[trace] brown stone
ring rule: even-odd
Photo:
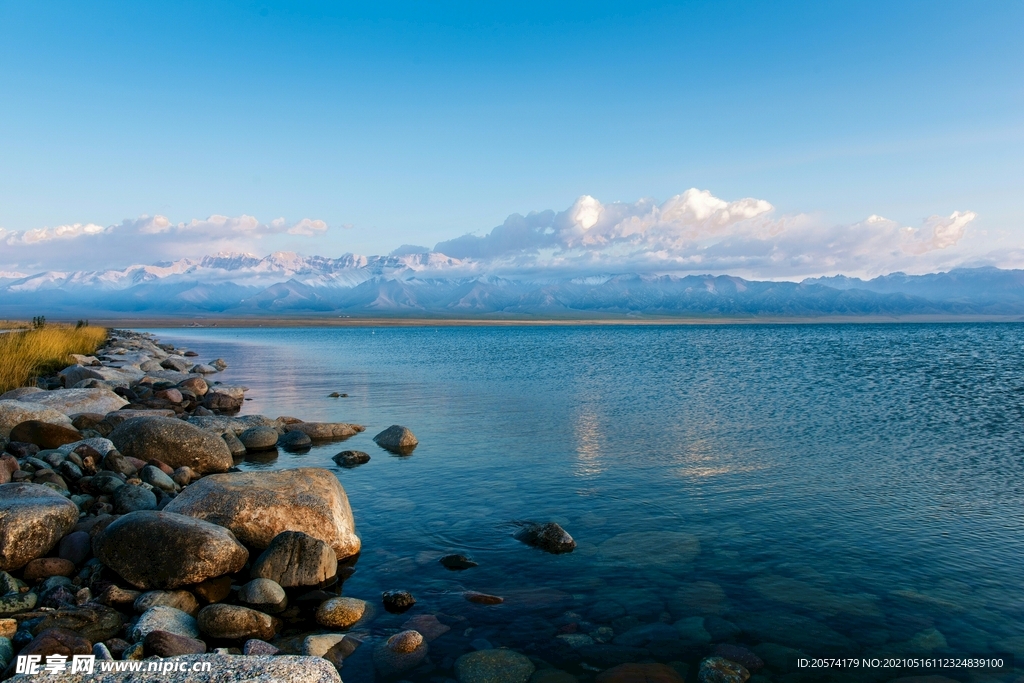
[[[207,649],[206,643],[197,639],[164,631],[156,630],[148,633],[144,640],[145,656],[167,657],[190,654],[198,654],[205,653]]]
[[[213,604],[203,608],[198,614],[197,621],[200,631],[204,634],[214,638],[234,640],[252,639],[269,640],[273,638],[281,623],[275,618],[252,609],[235,605]]]
[[[161,470],[165,474],[169,476],[173,475],[175,470],[168,465],[162,461],[154,458],[149,460],[146,464],[154,466]],[[141,469],[141,467],[137,469]]]
[[[41,620],[33,625],[32,633],[36,635],[50,629],[66,629],[72,631],[93,642],[97,642],[113,637],[120,631],[123,622],[119,613],[115,610],[102,605],[92,604],[79,607],[63,607],[57,610],[37,613],[31,613],[33,618],[43,616]]]
[[[268,578],[285,588],[304,586],[320,586],[336,576],[338,563],[334,551],[327,543],[302,532],[286,531],[274,537],[269,546],[253,564],[250,573],[253,578]]]
[[[474,591],[467,591],[463,593],[465,600],[476,604],[489,605],[501,604],[505,601],[502,597],[491,595]]]
[[[38,558],[27,563],[24,569],[23,577],[26,582],[33,582],[53,576],[62,576],[69,577],[75,572],[75,566],[73,562],[65,559],[50,557],[45,558]]]
[[[189,587],[192,593],[207,603],[218,603],[226,599],[230,593],[231,585],[231,581],[230,577],[224,576],[210,579]]]
[[[122,454],[146,461],[155,457],[173,468],[188,466],[200,473],[223,472],[232,466],[233,462],[229,449],[220,437],[179,419],[167,417],[136,417],[120,423],[108,437]]]
[[[0,485],[0,570],[7,571],[21,568],[31,560],[44,555],[52,549],[60,539],[72,529],[78,520],[79,510],[75,504],[56,491],[40,485],[25,483],[9,483]]]
[[[135,602],[143,593],[135,590],[125,589],[115,585],[111,585],[99,595],[98,601],[103,604],[125,612],[129,611],[132,609]]]
[[[82,440],[82,435],[75,429],[61,425],[46,422],[38,420],[30,420],[16,425],[11,431],[9,440],[35,444],[44,449],[54,449],[66,444]]]

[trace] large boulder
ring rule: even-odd
[[[67,415],[74,415],[82,413],[106,413],[117,410],[128,403],[124,398],[105,388],[80,388],[78,389],[64,389],[31,394],[23,397],[21,401],[35,403],[51,408]]]
[[[109,438],[123,455],[137,458],[145,462],[155,458],[174,468],[186,466],[200,473],[223,472],[230,468],[233,462],[229,449],[222,438],[178,419],[163,417],[136,417],[121,423],[110,433]]]
[[[32,560],[43,556],[53,548],[61,538],[74,527],[78,520],[79,511],[75,504],[49,487],[28,483],[10,483],[0,485],[0,570],[8,571],[21,568]]]
[[[250,573],[252,577],[269,579],[286,588],[302,586],[316,586],[324,584],[337,574],[337,559],[334,551],[330,545],[305,533],[296,531],[285,531],[273,538],[269,546],[253,564]]]
[[[43,405],[25,400],[37,394],[32,393],[24,396],[17,400],[0,400],[0,437],[9,437],[11,430],[17,425],[30,420],[35,420],[72,427],[72,421],[66,414]]]
[[[284,531],[301,531],[330,545],[339,560],[358,554],[362,543],[355,533],[353,516],[345,491],[333,473],[321,468],[299,468],[292,470],[218,474],[205,477],[187,487],[166,507],[165,511],[191,516],[228,528],[245,544],[260,549],[268,548],[273,538]]]
[[[43,449],[56,449],[63,445],[80,441],[83,436],[75,429],[68,426],[37,420],[29,420],[16,425],[10,432],[10,440],[25,443],[31,443],[39,446]]]
[[[229,530],[202,520],[169,512],[137,511],[121,516],[98,533],[93,540],[93,553],[103,563],[136,587],[147,589],[171,589],[239,571],[248,559],[248,552]]]

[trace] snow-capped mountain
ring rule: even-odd
[[[64,316],[316,314],[422,316],[524,316],[660,315],[691,316],[956,315],[1024,315],[1024,272],[979,267],[923,276],[893,274],[866,281],[842,276],[806,280],[800,283],[753,281],[731,276],[610,274],[568,277],[502,277],[483,271],[475,261],[452,258],[436,252],[386,256],[345,255],[335,258],[280,252],[264,257],[232,253],[103,271],[45,272],[32,275],[0,272],[0,316]]]

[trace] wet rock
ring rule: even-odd
[[[139,474],[142,481],[154,487],[170,493],[176,492],[180,487],[174,482],[170,476],[158,467],[151,465],[144,466]]]
[[[200,632],[211,637],[230,640],[251,639],[269,640],[274,637],[279,625],[276,619],[259,611],[235,605],[219,604],[211,604],[200,610],[197,620]]]
[[[35,394],[29,394],[18,400],[0,400],[0,437],[8,438],[12,429],[19,424],[27,421],[34,420],[71,427],[72,423],[71,419],[63,413],[35,402],[30,402],[23,400]]]
[[[256,426],[245,430],[238,435],[238,439],[248,451],[258,451],[271,450],[276,447],[279,436],[278,432],[274,427],[260,426]]]
[[[233,413],[238,411],[241,407],[244,399],[236,396],[216,390],[211,390],[203,397],[203,406],[210,410],[225,413]]]
[[[111,432],[110,439],[118,450],[125,455],[145,461],[156,457],[174,468],[187,466],[199,473],[223,472],[232,466],[233,462],[230,451],[222,439],[179,419],[156,417],[140,417],[125,421]]]
[[[345,491],[332,471],[316,468],[299,468],[294,470],[235,473],[207,476],[187,487],[164,510],[207,520],[231,530],[243,543],[259,549],[266,549],[273,538],[283,531],[301,531],[330,545],[339,560],[359,553],[361,542],[355,534],[352,512]]]
[[[419,665],[427,655],[428,647],[421,634],[413,630],[408,630],[393,635],[374,649],[373,654],[373,661],[376,669],[383,677],[389,677],[412,669]]]
[[[454,664],[458,683],[526,683],[535,670],[535,666],[529,658],[517,652],[506,649],[489,649],[466,654],[459,657]]]
[[[241,587],[238,596],[238,600],[252,608],[270,614],[275,614],[284,610],[287,606],[287,599],[284,589],[275,581],[265,578],[256,578]]]
[[[218,371],[223,371],[227,369],[228,365],[223,359],[219,358],[213,361],[209,364]]]
[[[48,487],[26,483],[9,483],[0,485],[0,570],[6,571],[20,568],[31,560],[45,555],[66,534],[74,527],[78,520],[78,509],[76,505]]]
[[[65,389],[35,393],[22,397],[22,401],[41,405],[58,411],[68,416],[83,413],[107,413],[118,410],[129,402],[106,388]]]
[[[161,658],[189,654],[201,654],[206,652],[207,648],[206,644],[200,640],[164,631],[149,631],[144,640],[145,656],[157,656]]]
[[[23,572],[23,579],[30,583],[53,576],[57,576],[70,577],[75,571],[75,564],[67,560],[58,558],[49,557],[45,558],[39,558],[32,560],[25,565]]]
[[[277,447],[289,452],[304,452],[310,449],[312,445],[312,440],[306,433],[299,431],[291,431],[279,436],[276,443]]]
[[[246,447],[233,432],[228,431],[221,434],[221,437],[227,446],[231,454],[233,459],[242,458],[247,452]]]
[[[451,627],[442,623],[433,615],[425,615],[421,614],[412,617],[402,624],[401,628],[408,630],[414,630],[420,633],[427,642],[431,642],[449,631]]]
[[[738,645],[723,643],[719,643],[714,650],[714,655],[737,663],[741,665],[751,673],[755,673],[764,667],[764,662],[753,652],[744,647]]]
[[[97,558],[135,586],[146,589],[172,589],[183,585],[200,583],[206,579],[236,572],[242,568],[248,557],[248,552],[227,529],[205,521],[167,512],[139,511],[121,516],[97,534],[93,541],[93,551]]]
[[[92,604],[80,607],[67,607],[52,611],[45,612],[45,616],[31,627],[32,634],[38,634],[49,629],[68,629],[93,642],[101,641],[115,636],[120,630],[122,626],[122,620],[120,615],[117,611],[105,606]]]
[[[316,612],[316,620],[320,625],[330,628],[338,628],[342,629],[349,628],[360,620],[366,612],[367,606],[366,601],[347,597],[336,597],[321,603]]]
[[[408,428],[398,425],[393,425],[376,435],[373,439],[381,448],[400,454],[409,454],[418,444],[418,440]]]
[[[303,640],[302,647],[302,654],[312,656],[324,657],[331,649],[344,640],[345,635],[338,633],[328,633],[326,634],[316,634],[308,636]]]
[[[15,592],[0,596],[0,617],[6,617],[30,610],[36,607],[39,597],[36,593],[32,592],[21,593]]]
[[[157,506],[157,499],[155,494],[150,490],[140,486],[127,485],[117,488],[113,495],[114,510],[116,514],[122,515],[138,511],[155,510]]]
[[[191,365],[184,357],[178,356],[170,356],[160,362],[160,366],[165,369],[184,373],[187,372]]]
[[[553,554],[559,554],[571,552],[577,547],[574,540],[559,524],[552,522],[542,524],[530,523],[520,528],[514,535],[516,539],[528,545],[536,547]]]
[[[706,644],[711,642],[711,635],[704,627],[704,618],[697,616],[682,619],[673,624],[674,628],[677,632],[680,639],[685,643],[691,645],[697,645]]]
[[[214,374],[218,372],[218,370],[212,366],[207,364],[195,364],[190,370],[191,373],[196,374]]]
[[[133,643],[143,641],[149,633],[155,631],[162,631],[191,638],[198,638],[199,631],[196,619],[183,611],[167,606],[158,605],[147,609],[127,631],[127,639]]]
[[[504,598],[497,596],[474,591],[465,591],[463,595],[466,600],[472,603],[484,605],[492,605],[504,603]]]
[[[118,475],[117,473],[109,471],[100,471],[89,480],[90,489],[100,494],[113,494],[119,488],[126,485],[123,475]]]
[[[579,633],[572,633],[570,634],[565,634],[557,635],[556,639],[566,644],[575,649],[586,646],[593,645],[595,641],[591,636]]]
[[[44,449],[55,449],[63,445],[80,441],[82,436],[77,430],[69,426],[37,420],[29,420],[12,427],[9,437],[11,441],[35,444]]]
[[[342,467],[351,468],[365,463],[370,460],[370,456],[366,452],[351,450],[346,450],[338,453],[332,458],[336,464]]]
[[[595,683],[683,683],[684,679],[675,669],[665,664],[651,663],[627,663],[612,668],[599,673],[595,678]]]
[[[305,533],[296,531],[285,531],[274,537],[267,548],[255,561],[250,571],[251,577],[269,579],[286,588],[302,586],[320,586],[325,584],[337,574],[338,563],[334,550],[326,543]]]
[[[199,604],[196,598],[190,592],[183,590],[169,591],[157,590],[143,593],[136,598],[133,603],[133,608],[136,612],[141,614],[156,606],[170,607],[176,609],[192,616],[196,615],[199,609]]]
[[[69,662],[74,655],[86,655],[92,653],[92,643],[85,638],[70,630],[57,628],[40,631],[35,637],[20,650],[19,655],[27,656],[38,655],[42,657],[42,661],[44,664],[48,655],[64,655]]]
[[[403,613],[409,610],[417,602],[410,592],[403,590],[390,590],[382,593],[382,601],[386,610],[391,613]]]
[[[463,570],[478,566],[478,563],[463,555],[456,554],[452,554],[441,557],[439,561],[446,568],[450,570]]]
[[[301,422],[287,424],[285,428],[286,432],[292,432],[299,431],[305,434],[313,441],[325,441],[348,438],[363,430],[362,426],[345,423]]]
[[[698,680],[702,683],[745,683],[750,677],[750,673],[740,664],[721,657],[710,657],[701,661],[698,673]]]
[[[182,487],[187,485],[200,476],[187,466],[175,468],[171,476],[172,480],[177,484]]]

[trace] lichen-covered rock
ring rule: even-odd
[[[336,597],[321,603],[316,612],[316,620],[320,625],[330,628],[349,628],[360,620],[366,612],[367,606],[366,601],[348,597]]]
[[[168,606],[157,605],[146,610],[131,627],[127,633],[128,640],[133,643],[143,641],[150,632],[161,631],[191,638],[198,638],[199,632],[196,619],[185,612]]]
[[[125,399],[106,388],[81,388],[77,389],[62,389],[30,394],[21,398],[24,402],[36,403],[58,411],[68,416],[83,413],[100,413],[104,414],[118,410],[129,403]]]
[[[274,537],[284,531],[301,531],[330,545],[339,560],[359,553],[361,543],[355,532],[353,516],[346,494],[336,476],[328,470],[317,468],[299,468],[293,470],[232,473],[207,476],[187,487],[165,508],[165,512],[172,512],[209,521],[229,529],[245,544],[261,549],[267,548]]]
[[[21,568],[30,561],[46,554],[66,534],[74,527],[78,520],[79,511],[75,504],[50,488],[41,485],[26,483],[10,483],[0,485],[0,570],[8,571]]]
[[[239,571],[248,559],[248,552],[228,529],[202,520],[168,512],[138,511],[120,517],[100,531],[93,540],[93,552],[98,559],[135,586],[146,589],[171,589]]]
[[[119,451],[126,456],[133,457],[146,462],[152,459],[158,459],[173,468],[187,466],[201,474],[226,471],[234,464],[230,452],[222,438],[179,419],[162,417],[139,417],[125,421],[112,431],[109,437]]]

